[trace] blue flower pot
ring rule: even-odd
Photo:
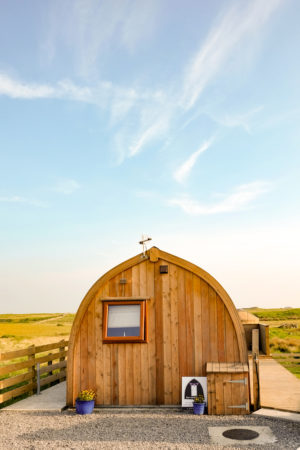
[[[91,414],[94,408],[95,402],[94,400],[86,401],[76,399],[76,410],[77,414]]]
[[[203,415],[204,413],[205,407],[205,403],[193,403],[193,406],[194,414],[199,415]]]

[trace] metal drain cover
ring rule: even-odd
[[[227,438],[237,440],[251,440],[257,438],[259,435],[259,433],[253,430],[241,428],[233,428],[235,429],[230,429],[223,432],[222,435]]]

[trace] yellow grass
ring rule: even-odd
[[[32,314],[12,315],[6,314],[4,315],[0,315],[0,352],[10,351],[26,347],[30,345],[41,345],[58,341],[58,340],[63,339],[68,340],[74,316],[73,314]],[[28,320],[30,321],[27,323],[23,323],[22,320]],[[11,320],[11,322],[4,322],[7,320]],[[35,320],[31,323],[30,320]]]

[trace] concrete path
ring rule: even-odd
[[[299,424],[300,427],[300,414],[284,411],[282,411],[271,409],[262,408],[252,413],[252,415],[256,416],[260,416],[275,419],[279,419],[291,421]]]
[[[66,382],[62,382],[52,387],[42,391],[40,395],[34,395],[13,404],[7,407],[2,409],[2,411],[47,411],[60,412],[66,405]]]
[[[295,412],[300,413],[300,380],[272,358],[263,358],[259,360],[260,384],[261,406],[263,408],[272,408],[280,410]],[[251,384],[252,382],[252,362],[250,359],[250,372]]]

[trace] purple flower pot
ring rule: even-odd
[[[193,403],[193,406],[194,414],[199,415],[203,415],[204,413],[205,407],[205,403]]]
[[[91,414],[94,408],[95,402],[94,400],[87,401],[81,400],[76,399],[76,410],[77,414]]]

